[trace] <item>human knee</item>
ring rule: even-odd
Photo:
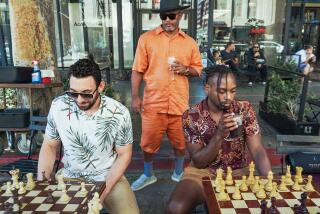
[[[168,214],[180,214],[189,213],[189,211],[186,205],[183,201],[174,200],[170,200],[167,205],[166,212]]]

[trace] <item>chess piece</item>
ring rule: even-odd
[[[277,183],[275,182],[273,182],[273,187],[269,195],[270,198],[273,197],[277,198],[278,196],[277,187]]]
[[[88,214],[99,214],[103,207],[101,203],[99,198],[99,194],[96,192],[95,191],[93,198],[93,199],[88,202],[88,207],[89,209]]]
[[[62,194],[59,200],[62,202],[66,202],[70,200],[70,198],[67,193],[65,185],[64,188],[62,190]]]
[[[239,187],[239,185],[236,185],[235,188],[235,190],[233,194],[232,193],[232,198],[236,200],[240,200],[241,199],[241,195]]]
[[[26,190],[33,190],[35,186],[35,183],[33,179],[33,173],[27,173],[26,175],[27,179]]]
[[[301,213],[300,208],[301,207],[297,204],[295,204],[293,210],[294,210],[294,214],[300,214]]]
[[[312,177],[313,179],[312,175],[308,175],[308,181],[306,185],[304,186],[304,190],[308,192],[315,191],[313,186],[312,183]]]
[[[18,182],[19,177],[18,177],[20,170],[18,169],[12,169],[14,170],[10,170],[9,173],[12,177],[11,179],[12,181],[12,186],[17,189],[19,188],[19,180]]]
[[[42,171],[42,182],[47,182],[48,180],[45,174],[45,171]]]
[[[263,184],[261,183],[260,182],[260,186],[258,191],[256,195],[257,197],[257,198],[261,199],[265,199],[266,197],[266,195]]]
[[[289,165],[287,165],[287,169],[285,177],[286,177],[286,183],[285,181],[286,185],[290,185],[290,186],[294,184],[294,183],[291,176],[291,166]]]
[[[248,191],[248,187],[246,183],[247,181],[246,180],[246,176],[242,176],[242,182],[240,188],[241,191]]]
[[[51,189],[49,189],[46,201],[46,203],[50,203],[50,204],[54,203],[53,190]]]
[[[281,176],[281,182],[278,189],[281,191],[287,191],[288,190],[286,186],[286,176]]]
[[[259,176],[255,176],[255,181],[251,189],[253,193],[257,193],[260,187],[259,182]]]
[[[303,168],[301,167],[296,167],[296,176],[298,176],[299,180],[298,179],[299,184],[303,182],[303,179],[302,174]]]
[[[271,199],[271,207],[269,209],[269,214],[278,214],[281,213],[277,210],[276,205],[276,199],[277,198],[273,197]]]
[[[54,185],[56,181],[55,178],[55,174],[56,173],[52,172],[49,179],[49,183],[50,185]]]
[[[224,182],[222,178],[219,178],[218,182],[217,180],[216,188],[216,192],[219,193],[221,190],[221,183]]]
[[[66,188],[66,186],[63,179],[63,175],[61,174],[60,174],[56,177],[58,177],[58,185],[57,186],[58,190],[62,190]]]
[[[222,178],[223,170],[220,168],[216,170],[216,178],[214,182],[214,186],[220,185],[219,184],[220,180],[222,180]]]
[[[301,188],[299,184],[299,178],[296,174],[294,181],[294,185],[293,183],[292,189],[296,191],[299,191]]]
[[[307,193],[305,193],[305,192],[301,194],[301,198],[300,200],[301,204],[299,208],[300,209],[300,213],[303,214],[308,214],[309,212],[307,208],[306,207]]]
[[[267,206],[267,202],[264,198],[262,201],[261,199],[260,209],[261,207],[261,214],[267,214],[267,210],[268,210]]]
[[[218,195],[218,199],[219,201],[223,201],[227,200],[228,195],[227,194],[225,191],[225,182],[222,180],[220,184],[221,185],[221,189]]]
[[[234,181],[233,183],[232,175],[232,171],[231,167],[228,166],[227,169],[226,184],[227,185],[233,185]]]
[[[13,193],[13,212],[15,213],[19,213],[21,205],[19,199],[18,195],[18,191],[16,190],[14,190]]]
[[[10,181],[9,180],[6,184],[6,189],[5,194],[8,195],[12,195],[12,186]]]
[[[85,186],[85,183],[83,182],[81,182],[81,188],[80,192],[82,196],[85,196],[87,193],[88,192]]]
[[[25,194],[26,192],[26,188],[25,190],[24,183],[22,182],[19,183],[19,187],[18,194],[22,195],[20,194]]]
[[[273,173],[274,172],[270,171],[268,173],[267,179],[268,177],[268,181],[266,185],[265,186],[265,190],[269,192],[271,192],[273,187],[273,182],[272,184],[273,177]]]
[[[253,185],[255,181],[254,177],[255,165],[252,160],[251,163],[249,165],[249,176],[247,180],[247,184],[248,186]]]

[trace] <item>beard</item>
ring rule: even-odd
[[[98,100],[99,96],[100,97],[99,93],[97,93],[97,96],[92,100],[88,102],[86,103],[88,104],[81,106],[77,101],[76,103],[79,108],[80,109],[84,111],[90,110],[93,106]]]

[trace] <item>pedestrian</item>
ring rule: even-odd
[[[266,60],[263,52],[260,48],[260,46],[258,43],[254,43],[252,47],[252,48],[249,49],[248,54],[248,60],[247,58],[248,66],[249,78],[248,85],[251,86],[253,85],[254,79],[254,78],[257,74],[257,72],[259,73],[261,80],[261,84],[265,85],[267,80],[267,73]]]
[[[141,146],[144,157],[144,162],[143,173],[137,180],[132,183],[131,188],[135,191],[139,190],[157,181],[157,179],[153,173],[153,158],[155,153],[159,150],[163,134],[166,133],[173,147],[175,156],[175,168],[173,173],[171,179],[178,182],[182,176],[183,170],[185,150],[185,142],[182,130],[182,113],[188,108],[189,94],[189,86],[188,77],[197,76],[201,76],[202,65],[202,61],[198,46],[195,40],[182,31],[179,27],[179,23],[183,16],[183,10],[190,6],[180,6],[179,0],[161,0],[159,12],[162,24],[158,27],[145,33],[139,38],[132,70],[132,105],[133,111],[141,114],[142,122]],[[145,83],[143,98],[143,103],[139,94],[139,90],[143,79]]]

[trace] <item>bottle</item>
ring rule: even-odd
[[[34,66],[32,74],[32,83],[38,84],[42,82],[41,73],[41,72],[38,66],[38,61],[34,60],[33,62]]]

